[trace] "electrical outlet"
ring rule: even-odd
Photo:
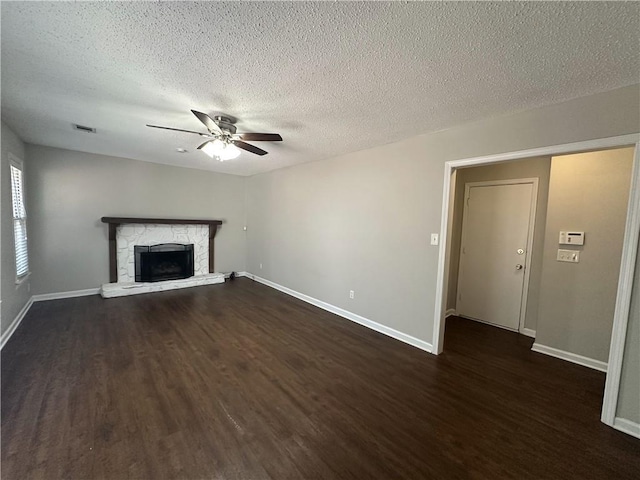
[[[355,291],[351,290],[349,292],[349,297],[350,299],[354,299],[354,292]]]
[[[263,267],[262,263],[259,264],[259,269],[262,269]]]

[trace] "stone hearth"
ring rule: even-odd
[[[221,273],[214,273],[212,274],[198,275],[186,279],[155,282],[150,283],[144,282],[111,283],[102,285],[101,294],[103,298],[109,298],[147,293],[186,288],[190,287],[223,283],[225,282],[225,276]]]

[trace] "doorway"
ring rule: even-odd
[[[625,223],[621,264],[617,289],[609,356],[601,419],[606,424],[615,427],[614,422],[620,384],[620,379],[629,312],[635,261],[638,248],[637,239],[640,232],[640,134],[631,134],[622,136],[567,144],[455,161],[445,162],[443,198],[443,209],[437,278],[437,297],[435,311],[433,337],[433,353],[438,354],[442,352],[444,340],[444,323],[446,308],[447,291],[445,287],[449,281],[449,267],[452,253],[450,236],[451,220],[454,192],[452,187],[457,170],[464,167],[495,164],[539,156],[561,155],[627,147],[633,147],[635,151],[631,176],[631,186]]]

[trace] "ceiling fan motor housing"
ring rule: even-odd
[[[215,116],[214,119],[215,123],[223,130],[231,134],[235,134],[237,129],[233,122],[229,117],[221,116]]]

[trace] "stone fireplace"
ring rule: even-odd
[[[117,227],[116,235],[117,283],[140,281],[136,277],[136,254],[135,250],[137,246],[144,247],[162,244],[173,245],[179,244],[184,245],[193,244],[193,262],[194,270],[193,275],[204,275],[208,273],[214,273],[209,271],[209,228],[205,225],[139,224],[124,224]]]
[[[101,222],[109,224],[109,261],[110,283],[102,286],[102,294],[104,298],[224,282],[224,274],[214,273],[214,238],[218,227],[223,222],[218,220],[161,219],[142,218],[103,217]]]

